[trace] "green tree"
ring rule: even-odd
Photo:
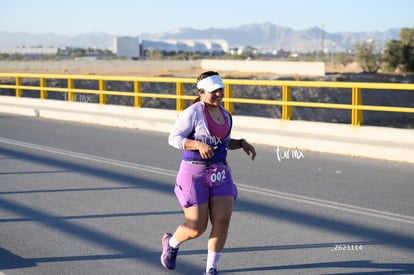
[[[336,52],[336,57],[335,57],[338,62],[344,66],[344,67],[350,63],[352,63],[354,60],[353,56],[349,53],[345,52],[338,52],[337,54]]]
[[[17,53],[13,53],[15,54],[12,54],[12,59],[15,60],[23,60],[23,56]]]
[[[401,41],[397,40],[391,40],[386,43],[385,50],[383,54],[383,58],[384,62],[383,66],[386,71],[393,71],[398,68],[403,58],[403,54],[402,50]]]
[[[355,45],[356,59],[360,64],[364,72],[372,73],[376,73],[380,67],[381,63],[380,57],[375,52],[375,42],[370,40]]]
[[[5,60],[10,58],[10,55],[8,54],[0,54],[0,60]]]
[[[401,62],[404,69],[408,72],[413,72],[414,70],[414,28],[403,28],[400,33],[400,37],[402,46],[402,52],[403,58],[402,62]]]
[[[73,58],[85,56],[86,52],[86,50],[84,49],[76,49],[71,52],[71,57]]]
[[[414,72],[414,28],[403,28],[400,33],[400,40],[392,40],[387,42],[385,50],[383,54],[384,65],[386,70],[394,70],[398,68],[405,72]]]
[[[163,59],[163,54],[161,50],[156,49],[156,51],[155,49],[152,53],[152,59],[155,60],[159,60]]]

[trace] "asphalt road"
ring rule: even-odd
[[[180,152],[167,144],[167,134],[98,126],[0,114],[0,273],[7,274],[202,274],[205,264],[207,234],[181,246],[176,271],[165,271],[159,263],[162,233],[173,230],[183,219],[182,212],[173,193],[175,175],[180,159]],[[229,238],[219,267],[222,274],[414,274],[414,165],[308,152],[261,146],[256,146],[258,157],[253,163],[242,151],[229,151],[229,160],[239,192],[233,215]]]

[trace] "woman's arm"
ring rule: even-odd
[[[168,143],[172,146],[178,149],[183,150],[185,149],[185,144],[187,143],[188,139],[187,140],[188,135],[192,132],[193,128],[193,112],[188,111],[188,109],[187,109],[180,113],[175,122],[173,126],[168,139]],[[190,150],[192,149],[188,149],[186,150]]]
[[[217,149],[217,145],[216,147],[213,147],[207,144],[197,140],[193,140],[187,139],[186,140],[184,144],[184,149],[187,150],[197,150],[199,151],[202,158],[205,159],[209,159],[213,157],[214,155],[214,150]]]
[[[251,155],[252,160],[254,160],[256,156],[256,152],[254,147],[244,139],[231,139],[229,143],[229,149],[231,150],[240,149],[240,148],[244,150],[249,156]]]

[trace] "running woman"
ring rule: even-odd
[[[227,150],[242,149],[254,160],[256,156],[255,148],[244,139],[231,139],[232,119],[231,114],[221,106],[224,93],[224,85],[220,76],[217,72],[209,71],[201,74],[197,80],[197,87],[199,95],[195,100],[193,104],[180,113],[173,127],[168,140],[170,145],[183,151],[182,159],[176,180],[174,191],[184,211],[185,221],[175,229],[174,235],[166,232],[162,238],[162,246],[161,263],[167,269],[174,269],[176,265],[176,259],[179,247],[182,243],[198,237],[205,232],[209,219],[212,225],[208,241],[208,252],[205,274],[218,274],[217,268],[227,237],[234,201],[237,197],[237,189],[232,179],[231,172],[226,159]]]

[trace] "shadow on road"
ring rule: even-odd
[[[133,213],[98,215],[57,217],[49,214],[45,211],[21,205],[6,197],[10,192],[0,193],[0,208],[23,218],[11,219],[0,219],[0,224],[6,222],[32,221],[56,230],[61,231],[86,241],[95,243],[118,253],[103,255],[83,255],[67,257],[57,257],[25,259],[5,249],[0,249],[0,269],[23,268],[33,266],[41,262],[75,261],[132,258],[153,266],[160,266],[159,259],[159,252],[152,251],[139,244],[129,242],[121,238],[99,232],[75,223],[70,219],[78,219],[118,217],[134,217],[142,215],[165,215],[182,213],[181,211],[138,213]],[[304,227],[312,227],[327,231],[351,235],[366,240],[371,244],[383,244],[414,252],[414,236],[407,236],[347,221],[337,220],[333,218],[327,218],[294,210],[247,200],[237,200],[237,207],[282,222],[294,223]],[[137,175],[128,175],[95,166],[90,163],[73,160],[64,160],[54,156],[48,156],[25,151],[21,151],[0,147],[0,154],[12,158],[28,161],[53,167],[59,171],[70,171],[120,183],[121,187],[113,188],[144,188],[156,192],[169,194],[173,196],[171,182],[164,182],[152,181]],[[268,270],[294,270],[318,268],[353,268],[357,267],[371,269],[385,269],[384,274],[401,274],[414,273],[414,263],[376,263],[369,261],[347,261],[343,262],[312,263],[297,265],[257,267],[228,270],[223,270],[222,273],[251,272],[258,272]],[[289,246],[279,246],[271,245],[263,247],[244,247],[227,249],[226,252],[239,253],[245,251],[256,251],[294,249],[303,248],[304,245],[297,244]],[[180,272],[191,273],[196,269],[195,265],[181,262],[179,268]],[[202,252],[200,251],[182,251],[183,256]],[[312,244],[311,247],[332,246],[332,244]],[[31,192],[54,192],[58,190],[40,190]],[[84,189],[74,190],[70,192],[84,191]],[[61,192],[69,192],[67,189]],[[157,238],[156,242],[161,242]]]
[[[362,268],[367,269],[371,269],[374,271],[358,272],[330,273],[322,273],[326,275],[333,274],[339,275],[340,274],[385,274],[389,275],[394,274],[413,274],[414,270],[414,264],[410,263],[377,263],[370,261],[344,261],[342,262],[328,262],[314,263],[294,265],[278,266],[273,266],[259,267],[249,268],[222,270],[219,272],[224,273],[240,273],[251,272],[270,271],[297,270],[306,269],[308,270],[326,268],[339,268],[344,270],[349,269]],[[384,271],[376,271],[379,269],[384,269]]]

